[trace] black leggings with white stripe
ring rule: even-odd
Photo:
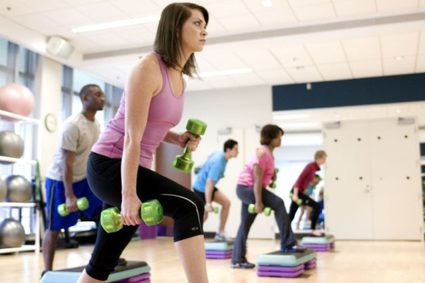
[[[158,199],[164,210],[164,214],[173,218],[175,222],[174,229],[174,241],[179,241],[188,238],[203,234],[202,228],[203,224],[204,205],[202,200],[190,190],[167,178],[155,172],[140,166],[139,167],[137,177],[137,193],[139,198],[142,202],[154,199]],[[104,209],[112,206],[120,208],[122,199],[121,194],[121,159],[112,159],[92,152],[89,157],[87,168],[87,179],[91,189],[96,196],[103,201]],[[96,242],[90,262],[86,268],[86,272],[91,276],[99,280],[106,280],[108,276],[113,270],[122,252],[129,242],[138,227],[136,226],[124,226],[124,228],[117,232],[108,234],[100,226],[98,230]]]

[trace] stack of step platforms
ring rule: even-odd
[[[301,245],[305,247],[313,250],[317,252],[325,252],[332,251],[335,247],[335,240],[334,236],[330,235],[320,237],[310,236],[303,237],[301,241]]]
[[[286,253],[279,251],[271,252],[266,254],[260,255],[257,259],[257,275],[261,277],[285,277],[290,278],[297,277],[304,273],[305,270],[314,269],[316,266],[316,253],[311,250],[307,249],[303,252],[293,253]]]
[[[151,282],[150,277],[150,269],[149,265],[145,262],[141,261],[128,261],[126,265],[122,266],[117,266],[107,279],[107,282],[124,283],[147,283]],[[75,283],[78,279],[85,267],[86,266],[81,266],[73,268],[58,270],[54,271],[50,271],[44,274],[39,283]]]
[[[209,241],[206,241],[205,244],[206,258],[209,259],[226,259],[231,258],[232,254],[233,246],[233,242],[226,241],[222,241],[213,240]]]

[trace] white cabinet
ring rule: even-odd
[[[414,119],[393,119],[358,121],[345,121],[338,123],[328,124],[324,131],[324,147],[328,154],[328,159],[326,165],[325,188],[326,230],[340,239],[413,240],[423,240],[423,215],[420,169],[420,158],[417,126]]]
[[[36,143],[34,126],[38,126],[40,122],[36,119],[25,117],[4,111],[0,110],[0,116],[1,130],[10,126],[8,130],[14,130],[20,135],[25,134],[30,136],[32,138],[24,138],[25,149],[23,157],[18,159],[4,156],[0,156],[0,170],[2,177],[6,177],[8,175],[16,174],[23,175],[30,183],[36,173],[37,162],[30,158],[32,152],[35,147]],[[26,221],[25,230],[28,237],[29,234],[34,235],[34,244],[30,245],[25,245],[15,248],[0,248],[0,254],[25,251],[34,251],[38,253],[40,249],[40,220],[39,211],[36,203],[32,202],[19,203],[15,202],[0,202],[0,221],[7,217],[17,218],[16,215],[20,216],[22,215],[26,216]],[[13,117],[13,120],[8,119]]]

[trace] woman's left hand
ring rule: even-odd
[[[186,131],[179,136],[179,145],[182,147],[188,146],[191,151],[195,151],[199,144],[201,140],[201,138],[200,136],[196,136],[187,131]]]

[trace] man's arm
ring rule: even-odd
[[[62,149],[64,154],[64,163],[63,180],[62,180],[64,184],[65,192],[66,203],[68,211],[72,212],[73,211],[77,211],[78,209],[76,205],[76,200],[77,200],[73,190],[73,167],[76,157],[76,155],[74,151],[70,151],[68,150]]]

